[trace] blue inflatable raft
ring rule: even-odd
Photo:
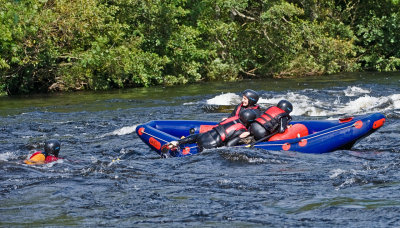
[[[295,121],[291,122],[291,126],[284,133],[275,135],[267,141],[255,144],[253,148],[259,148],[267,150],[277,150],[294,151],[306,153],[314,153],[319,154],[341,149],[350,149],[356,142],[372,133],[385,124],[385,117],[381,112],[367,115],[358,116],[335,120],[321,120]],[[136,131],[137,135],[151,148],[161,155],[161,147],[171,141],[178,140],[191,134],[201,133],[209,130],[218,123],[217,122],[203,121],[177,120],[156,120],[137,126]],[[180,150],[170,152],[170,156],[179,157],[192,155],[199,153],[196,144],[189,144],[187,145],[180,145]],[[249,145],[240,145],[236,147],[245,147]]]

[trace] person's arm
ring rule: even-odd
[[[233,135],[232,139],[228,140],[225,145],[229,147],[237,145],[242,138],[243,136],[243,138],[249,135],[250,133],[244,130],[240,130],[236,132],[235,131],[234,137]]]
[[[199,135],[200,134],[192,134],[194,135],[190,135],[182,139],[178,140],[179,145],[184,144],[189,144],[194,143],[196,142]]]
[[[263,113],[263,112],[259,106],[255,109],[256,115],[257,118],[261,116]]]
[[[250,135],[250,132],[248,131],[246,131],[242,133],[238,136],[241,138],[245,138]]]
[[[280,122],[278,130],[279,133],[283,133],[287,128],[288,125],[291,120],[291,118],[289,117],[284,117],[280,119]]]
[[[236,115],[237,110],[241,105],[242,104],[238,104],[232,112],[229,117],[237,116]]]
[[[238,143],[239,144],[250,144],[254,142],[255,142],[254,135],[253,137],[249,131],[247,131],[243,133],[239,136],[240,139]]]
[[[238,137],[235,137],[230,140],[226,143],[226,146],[230,147],[234,146],[238,144],[241,138],[237,136]]]

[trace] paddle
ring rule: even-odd
[[[268,139],[278,133],[278,131],[273,133],[272,133],[258,140],[253,143],[250,144],[245,147],[248,147],[253,148],[255,144],[256,144],[263,141]]]

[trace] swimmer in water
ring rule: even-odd
[[[45,142],[44,151],[38,151],[33,154],[32,154],[30,158],[26,160],[23,162],[29,165],[35,165],[44,164],[56,161],[59,159],[60,143],[58,140],[50,140]]]

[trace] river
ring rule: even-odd
[[[342,75],[290,79],[258,79],[227,83],[214,82],[172,87],[159,87],[131,89],[102,92],[80,92],[0,98],[0,227],[105,226],[132,227],[316,227],[400,227],[400,73],[356,73]],[[309,154],[286,151],[269,151],[245,148],[223,148],[207,150],[200,154],[182,158],[160,159],[157,153],[149,149],[135,134],[136,125],[157,119],[220,120],[240,101],[240,92],[248,88],[254,89],[261,94],[260,105],[265,108],[285,98],[294,104],[293,120],[318,119],[334,119],[342,117],[377,112],[385,114],[387,118],[385,125],[376,132],[361,141],[350,150],[341,150],[323,154]],[[21,162],[32,153],[43,148],[43,143],[48,139],[57,139],[61,141],[60,161],[40,166],[29,166]]]

